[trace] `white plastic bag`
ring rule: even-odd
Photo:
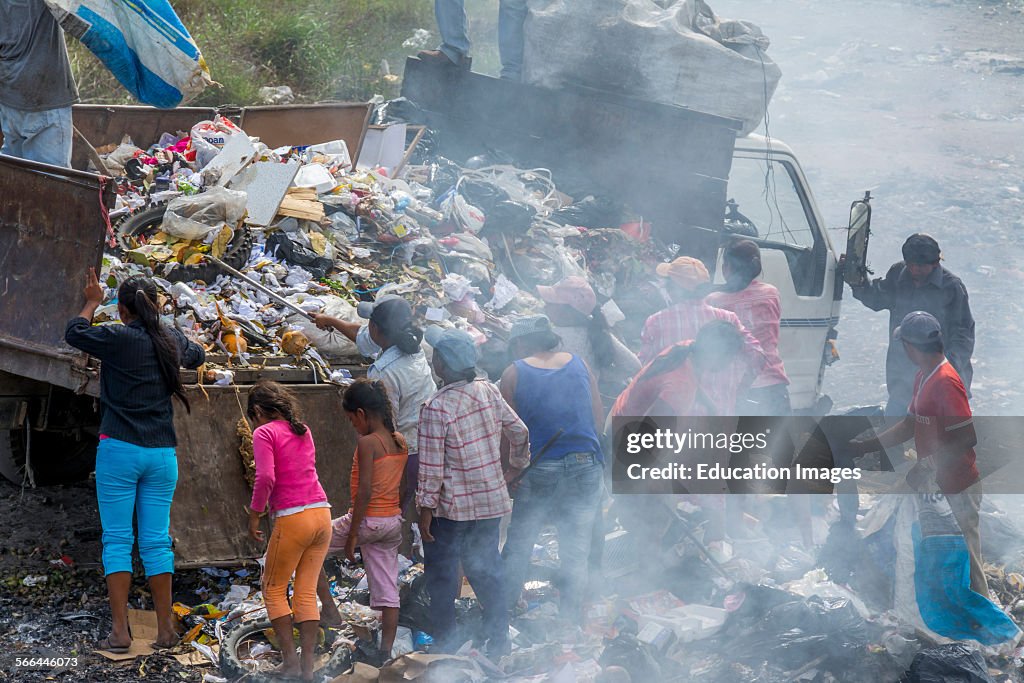
[[[247,194],[219,187],[215,187],[206,192],[195,195],[178,197],[169,203],[163,220],[162,231],[171,236],[186,240],[197,241],[205,240],[211,233],[226,225],[234,230],[246,213]]]

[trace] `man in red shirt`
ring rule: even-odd
[[[922,491],[932,472],[939,490],[945,495],[964,536],[970,556],[971,589],[983,596],[989,597],[987,582],[983,571],[980,548],[979,519],[982,491],[974,448],[977,440],[967,393],[961,378],[945,356],[940,323],[933,315],[922,311],[915,311],[906,315],[893,334],[894,340],[901,342],[908,357],[918,367],[907,417],[875,438],[851,441],[855,453],[863,454],[876,451],[914,439],[918,460],[907,476],[908,484]]]

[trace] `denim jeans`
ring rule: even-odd
[[[169,532],[169,514],[178,476],[178,467],[174,448],[144,448],[114,439],[107,438],[100,441],[97,452],[96,469],[97,494],[102,530],[102,559],[105,575],[132,571],[131,551],[134,543],[133,524],[133,512],[137,516],[139,550],[147,576],[174,572],[173,554]]]
[[[589,453],[570,453],[563,458],[541,461],[533,466],[514,493],[514,506],[506,544],[503,551],[510,607],[518,601],[528,573],[534,543],[545,524],[553,524],[557,529],[560,565],[564,583],[561,593],[561,616],[577,621],[581,618],[583,597],[588,579],[589,554],[594,530],[594,522],[601,496],[603,469],[596,456]]]
[[[501,77],[520,81],[523,57],[524,33],[524,22],[527,15],[527,0],[499,0],[498,43],[502,66]],[[471,45],[468,33],[468,24],[463,0],[435,0],[435,14],[442,42],[439,49],[455,63],[460,63],[469,53]]]
[[[430,531],[435,540],[431,542],[424,542],[424,559],[425,579],[431,603],[432,635],[440,653],[454,653],[462,644],[456,633],[456,618],[454,602],[459,593],[459,567],[460,563],[483,611],[483,632],[477,640],[487,640],[486,653],[496,655],[503,654],[507,646],[509,621],[502,560],[498,550],[500,518],[470,521],[458,521],[435,517],[432,522]]]
[[[0,104],[0,125],[4,138],[0,153],[33,161],[70,168],[72,148],[72,124],[71,107],[67,107],[33,112],[17,109]]]

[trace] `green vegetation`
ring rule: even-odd
[[[221,86],[209,88],[191,104],[209,106],[258,104],[260,87],[287,85],[294,91],[298,102],[366,100],[376,94],[386,97],[397,97],[404,58],[418,49],[401,45],[419,28],[432,32],[427,47],[432,47],[437,37],[432,4],[429,0],[170,0],[202,51],[214,78]],[[91,54],[75,41],[68,39],[72,62],[83,102],[131,103],[130,97]]]

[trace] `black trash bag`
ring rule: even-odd
[[[639,640],[634,635],[626,634],[620,634],[613,640],[607,642],[598,662],[601,667],[618,666],[624,668],[629,674],[632,681],[660,681],[662,670],[650,648]]]
[[[290,264],[303,267],[310,272],[315,279],[323,278],[333,267],[333,263],[330,259],[321,256],[301,245],[294,243],[282,230],[269,234],[266,240],[266,253],[283,259]]]
[[[619,203],[606,197],[587,196],[583,199],[567,207],[561,209],[551,214],[550,220],[561,225],[568,225],[592,228],[611,228],[618,227],[624,223],[625,212],[623,206]]]
[[[488,219],[498,203],[510,200],[506,191],[493,183],[485,180],[465,179],[458,185],[458,192],[469,204],[480,209]]]
[[[532,206],[509,200],[500,202],[493,206],[489,212],[485,211],[485,222],[480,234],[486,237],[502,234],[512,236],[521,236],[526,234],[532,226],[536,211]]]
[[[425,574],[421,574],[410,584],[409,588],[402,597],[400,602],[399,625],[406,627],[413,631],[421,631],[428,634],[432,633],[432,627],[430,605],[430,597],[427,590]]]
[[[376,106],[371,117],[371,124],[380,126],[392,123],[402,123],[421,124],[425,122],[426,118],[422,110],[418,105],[404,97],[400,97],[383,103]]]
[[[448,192],[448,190],[455,186],[461,174],[461,169],[452,161],[444,157],[437,156],[430,165],[427,179],[425,185],[433,191],[435,196],[439,199]]]
[[[923,650],[915,655],[909,670],[900,678],[900,683],[996,683],[988,673],[985,661],[980,652],[960,643],[951,643]]]

